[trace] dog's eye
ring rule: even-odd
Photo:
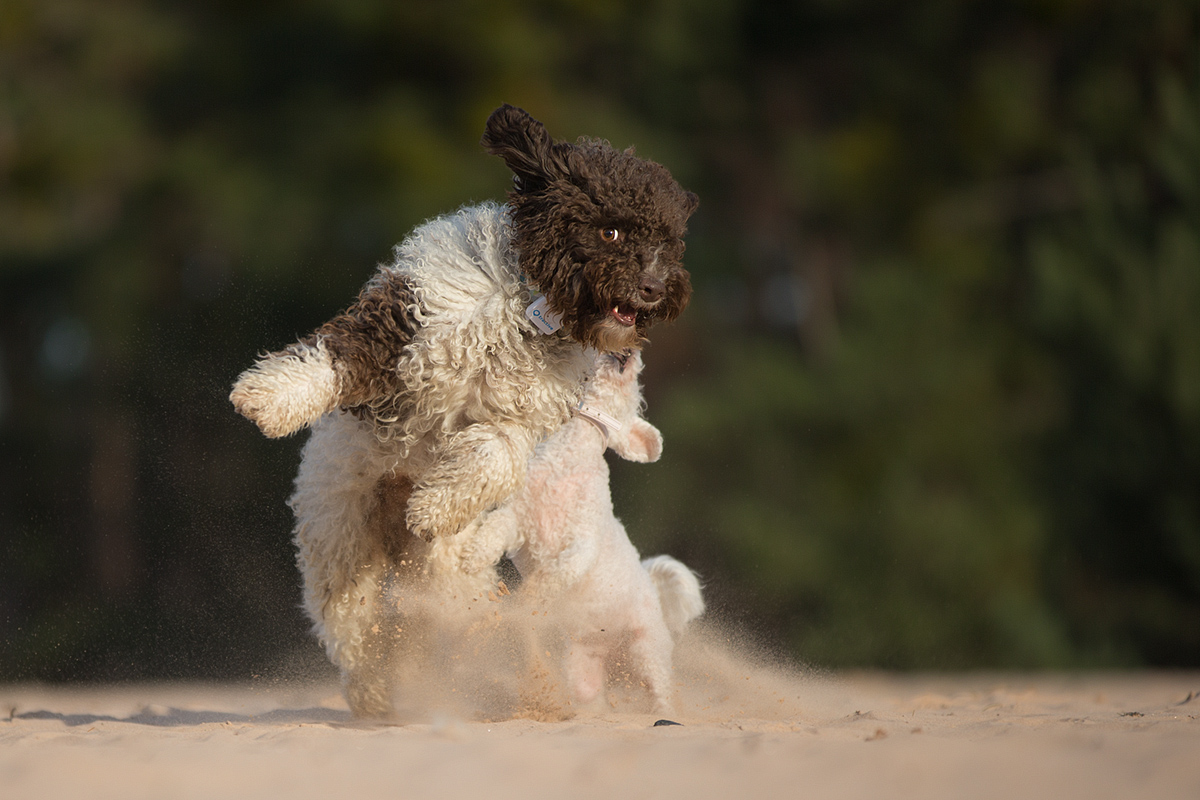
[[[602,238],[606,241],[611,243],[617,241],[620,237],[620,231],[615,228],[606,228],[601,231]]]

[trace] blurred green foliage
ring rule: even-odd
[[[0,7],[0,663],[0,678],[244,677],[286,663],[322,663],[301,619],[285,504],[300,442],[268,442],[227,406],[228,386],[259,350],[281,346],[338,311],[414,223],[469,202],[503,196],[509,176],[476,145],[484,118],[501,101],[525,106],[558,136],[599,135],[664,163],[703,199],[688,244],[697,297],[681,323],[656,332],[647,353],[649,416],[666,435],[665,458],[654,466],[614,464],[615,503],[643,552],[670,551],[702,572],[717,612],[815,665],[921,668],[1200,665],[1200,9],[1195,2],[886,0],[490,0],[211,0],[9,0]]]

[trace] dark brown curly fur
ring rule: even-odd
[[[687,220],[699,204],[695,195],[682,189],[662,165],[636,157],[631,149],[621,152],[602,141],[584,138],[573,144],[554,141],[539,122],[521,109],[506,105],[492,112],[481,142],[488,151],[503,158],[516,177],[509,201],[521,267],[530,280],[546,295],[549,308],[561,315],[565,329],[576,339],[606,352],[640,344],[653,322],[674,320],[685,309],[691,294],[690,278],[681,263]],[[609,231],[618,232],[614,242],[605,236]]]
[[[375,419],[394,415],[398,384],[397,363],[403,348],[411,342],[419,324],[413,312],[420,307],[412,288],[402,276],[382,271],[378,278],[367,285],[348,309],[325,323],[301,341],[301,345],[312,346],[321,339],[331,354],[339,377],[340,407],[350,411],[360,418]]]
[[[581,139],[573,144],[553,141],[541,124],[521,109],[506,105],[492,112],[481,143],[489,152],[501,156],[514,172],[516,188],[509,196],[515,243],[523,272],[546,296],[551,309],[561,315],[565,330],[576,340],[610,353],[640,345],[654,321],[675,319],[687,305],[691,291],[689,276],[681,264],[687,219],[699,204],[695,195],[682,189],[664,167],[597,140]],[[402,349],[412,341],[420,325],[414,314],[419,302],[403,277],[382,270],[349,308],[285,351],[296,352],[321,340],[331,353],[339,379],[339,406],[367,420],[382,421],[396,418],[399,381],[396,369]],[[606,240],[605,231],[618,231],[615,241]]]

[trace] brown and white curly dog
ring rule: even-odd
[[[481,143],[515,173],[507,204],[485,203],[425,222],[395,249],[393,261],[381,266],[349,308],[300,341],[262,357],[238,378],[230,398],[237,410],[274,438],[311,426],[291,501],[306,610],[331,659],[341,670],[350,707],[359,716],[385,716],[392,710],[387,652],[401,645],[394,633],[407,626],[385,624],[380,592],[384,582],[421,585],[427,542],[458,533],[482,512],[495,507],[521,488],[533,447],[570,418],[594,358],[587,350],[616,351],[640,345],[653,322],[677,318],[688,302],[691,282],[681,262],[686,221],[698,204],[695,195],[683,190],[664,167],[590,138],[571,143],[554,141],[539,121],[507,104],[489,117]]]

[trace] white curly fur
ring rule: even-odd
[[[687,623],[705,610],[698,579],[685,565],[666,555],[642,561],[614,512],[609,487],[609,469],[604,457],[606,444],[628,461],[656,461],[662,451],[661,433],[640,416],[642,399],[638,381],[642,358],[635,351],[623,370],[614,356],[600,356],[594,377],[586,386],[583,402],[621,422],[618,430],[607,430],[578,415],[534,451],[525,489],[502,507],[484,516],[459,537],[460,545],[430,555],[436,572],[476,576],[480,586],[488,583],[493,565],[506,550],[524,578],[518,596],[551,612],[554,625],[565,638],[564,672],[573,705],[588,705],[602,693],[606,669],[620,653],[628,653],[632,669],[639,674],[660,713],[670,708],[673,647]]]
[[[284,355],[262,355],[253,369],[244,372],[229,397],[242,414],[257,420],[265,435],[272,438],[284,436],[310,424],[337,406],[340,382],[331,357],[324,345],[318,341],[315,346],[296,345],[293,351]]]
[[[429,577],[396,566],[422,560],[429,547],[408,531],[433,539],[460,531],[482,512],[501,503],[521,487],[534,446],[564,423],[578,400],[593,357],[566,335],[541,335],[523,314],[533,295],[519,273],[505,206],[485,203],[427,222],[396,248],[393,263],[382,266],[372,282],[381,282],[388,271],[404,275],[415,289],[419,327],[412,341],[397,355],[396,372],[403,384],[394,416],[367,422],[335,409],[339,392],[337,369],[321,344],[264,358],[240,377],[230,398],[269,435],[285,435],[311,424],[290,504],[296,516],[295,538],[304,586],[304,606],[331,660],[342,670],[352,711],[362,716],[386,716],[392,708],[384,652],[393,645],[378,635],[382,609],[381,590],[389,580],[415,588]],[[484,588],[487,582],[463,578],[458,585]],[[381,480],[393,496],[380,492]]]

